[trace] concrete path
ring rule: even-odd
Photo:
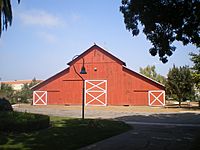
[[[157,124],[156,126],[151,123],[150,124],[146,123],[144,126],[143,122],[141,125],[138,121],[137,124],[132,124],[134,129],[128,132],[122,134],[99,142],[80,149],[81,150],[190,150],[192,147],[193,141],[197,133],[199,133],[200,129],[199,127],[190,127],[182,126],[184,127],[173,125],[175,124],[169,125],[170,124],[165,125],[164,123],[159,125]]]

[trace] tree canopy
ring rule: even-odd
[[[141,74],[142,74],[160,83],[165,84],[166,80],[165,77],[157,73],[156,70],[155,65],[151,66],[149,65],[144,68],[141,68],[139,69]]]
[[[3,30],[7,30],[7,29],[10,24],[11,27],[12,21],[12,17],[13,19],[12,14],[12,9],[10,0],[0,0],[0,37]],[[19,4],[20,2],[20,0],[16,0],[18,1]]]
[[[122,0],[122,5],[120,6],[120,10],[124,17],[124,22],[126,26],[127,30],[131,31],[133,36],[137,36],[139,33],[139,22],[142,25],[144,34],[145,34],[147,39],[152,43],[152,48],[149,49],[150,55],[154,56],[158,55],[163,63],[165,63],[168,61],[168,57],[172,55],[176,48],[173,44],[176,41],[180,41],[184,46],[190,43],[196,46],[196,47],[200,47],[200,0],[150,0],[152,1],[146,0]]]
[[[30,99],[32,99],[32,95],[33,91],[31,90],[31,86],[32,87],[40,82],[41,81],[38,81],[34,78],[30,84],[24,84],[21,90],[17,91],[14,90],[11,85],[2,83],[0,87],[0,98],[4,97],[8,99],[11,103],[23,102],[24,103],[30,102]]]
[[[167,76],[166,89],[167,94],[171,96],[179,101],[179,105],[181,106],[181,101],[187,100],[188,99],[192,99],[190,98],[194,97],[193,81],[192,79],[191,72],[188,66],[178,67],[173,66],[173,68],[169,70],[169,72]]]
[[[190,53],[191,59],[191,60],[194,64],[192,68],[191,67],[192,71],[193,80],[196,86],[196,88],[200,89],[200,49],[198,54],[192,53]]]

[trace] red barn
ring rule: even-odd
[[[102,106],[111,105],[133,105],[137,106],[141,105],[158,106],[165,106],[165,89],[163,85],[157,82],[138,73],[127,68],[125,62],[124,62],[97,45],[94,45],[87,50],[68,63],[69,67],[58,73],[48,79],[33,87],[33,105],[61,104],[64,105],[82,105],[82,94],[84,93],[85,103],[85,105],[104,105]],[[83,66],[85,67],[87,74],[79,74],[80,71]],[[84,92],[83,91],[83,85],[84,87]]]

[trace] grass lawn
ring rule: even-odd
[[[121,133],[129,130],[131,127],[122,122],[107,120],[87,119],[83,121],[80,119],[72,119],[60,117],[51,117],[52,127],[42,130],[33,132],[21,133],[0,133],[0,149],[8,149],[12,150],[16,149],[31,150],[31,149],[36,150],[48,150],[52,149],[63,150],[75,149],[83,147],[96,142],[107,138]]]

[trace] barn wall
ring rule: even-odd
[[[122,97],[123,93],[121,89],[122,87],[123,82],[120,75],[119,77],[119,75],[122,71],[122,66],[115,61],[109,57],[98,51],[95,51],[95,50],[90,53],[85,56],[87,57],[84,57],[85,61],[85,66],[87,73],[86,75],[81,75],[87,80],[107,80],[107,84],[108,88],[107,93],[108,105],[117,105],[121,103],[120,100]],[[72,78],[80,79],[75,73],[73,67],[70,67],[70,74],[67,76],[71,79]],[[81,58],[80,60],[75,63],[77,64],[74,64],[78,71],[79,70],[80,70],[82,65]],[[81,95],[77,95],[77,97],[81,97]],[[96,72],[94,69],[95,67],[97,70]],[[81,90],[80,88],[79,92],[79,94]]]
[[[64,79],[65,79],[65,75],[69,72],[69,69],[66,69],[48,79],[40,84],[39,85],[36,89],[32,89],[38,91],[47,91],[47,95],[48,99],[47,104],[64,104],[64,102],[62,96],[62,86],[61,86]]]
[[[118,74],[122,73],[122,66],[120,65],[115,61],[101,52],[99,51],[95,51],[95,50],[90,53],[89,53],[84,57],[85,63],[85,67],[87,72],[88,73],[84,75],[80,75],[86,80],[107,80],[107,84],[108,88],[107,93],[108,105],[113,105],[120,104],[120,99],[122,98],[123,92],[120,90],[123,83],[123,82]],[[74,71],[74,69],[72,65],[69,72],[66,76],[65,88],[66,87],[71,87],[69,90],[68,94],[65,93],[65,103],[70,104],[81,104],[82,92],[82,81],[79,82],[79,85],[77,81],[73,81],[70,83],[71,82],[67,80],[80,80],[80,78]],[[81,70],[82,63],[82,59],[78,60],[74,65],[77,71]],[[97,70],[96,72],[94,69],[95,67]]]
[[[123,73],[124,79],[124,99],[127,99],[127,105],[148,105],[148,91],[151,90],[164,90],[164,87],[140,75],[126,68],[123,68],[124,74]]]

